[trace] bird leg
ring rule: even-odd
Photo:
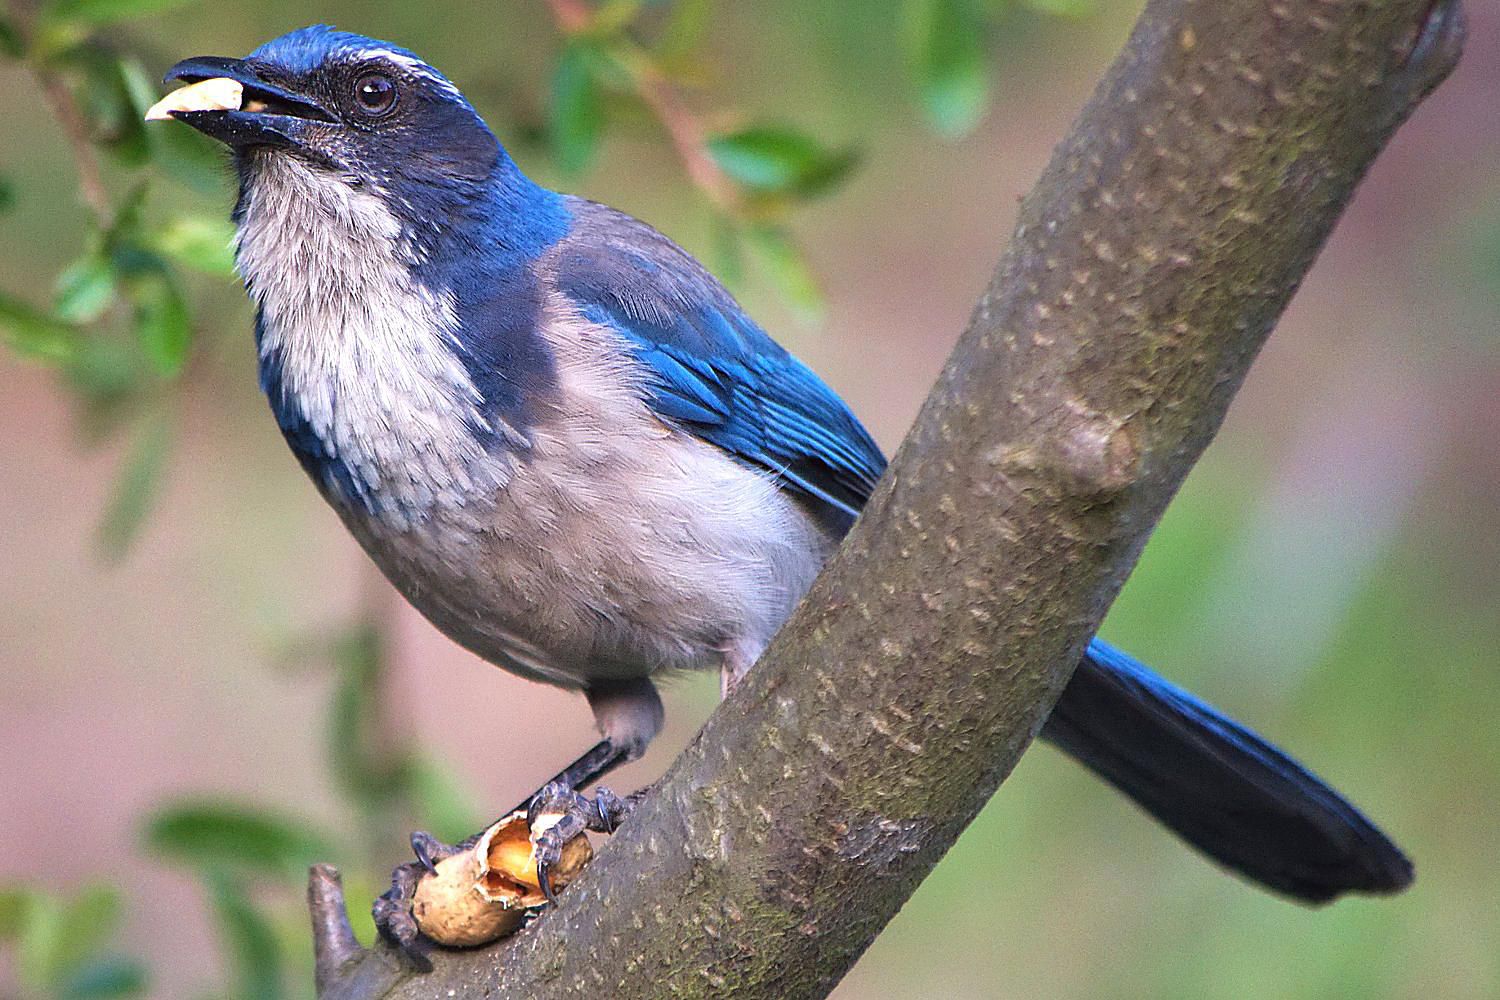
[[[533,829],[539,816],[558,817],[551,827],[536,834],[535,843],[542,892],[555,903],[547,871],[558,862],[562,845],[583,830],[612,832],[631,810],[638,796],[622,799],[602,787],[593,799],[578,792],[623,764],[638,758],[661,727],[664,712],[653,683],[647,677],[593,682],[584,692],[604,738],[501,819],[525,810]],[[411,907],[417,884],[443,859],[472,848],[482,834],[477,834],[456,845],[448,845],[421,831],[410,838],[416,859],[394,869],[390,889],[375,901],[372,910],[377,928],[419,969],[428,970],[431,964],[417,947],[420,935]]]

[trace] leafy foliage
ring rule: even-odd
[[[156,232],[152,238],[152,248],[164,257],[173,262],[211,276],[229,278],[234,276],[234,261],[232,249],[234,234],[232,225],[226,220],[214,219],[199,215],[184,215],[173,218]]]
[[[21,57],[24,53],[24,44],[14,23],[5,14],[0,14],[0,55],[16,58]]]
[[[988,103],[991,83],[982,37],[983,12],[974,0],[906,0],[908,60],[925,116],[934,129],[947,137],[957,137],[968,133],[978,124]]]
[[[120,927],[121,901],[117,890],[93,884],[68,897],[22,887],[0,888],[0,944],[10,942],[15,949],[18,984],[29,993],[67,1000],[144,995],[149,981],[142,964],[108,950],[108,943]]]
[[[299,883],[309,865],[332,853],[332,839],[295,820],[231,802],[198,801],[181,803],[162,809],[149,822],[143,835],[147,848],[165,859],[202,870],[267,876]]]
[[[746,246],[786,301],[806,315],[815,316],[822,310],[822,295],[815,278],[804,257],[785,228],[772,225],[755,225],[742,230],[742,238]]]
[[[284,996],[284,961],[283,950],[270,921],[253,902],[242,883],[221,871],[209,872],[208,881],[216,922],[230,958],[233,991],[231,995],[238,1000],[277,1000]]]
[[[98,534],[99,549],[107,559],[116,560],[121,559],[143,524],[159,488],[170,446],[172,428],[166,419],[158,414],[146,417],[136,433],[120,473],[116,479],[114,492],[99,525]]]
[[[54,364],[61,364],[76,356],[79,332],[74,326],[48,312],[36,309],[18,299],[0,293],[0,331],[9,346],[18,354],[29,359]]]
[[[87,324],[99,319],[112,302],[116,294],[114,270],[109,260],[99,251],[90,251],[80,257],[59,274],[56,284],[52,311],[54,318],[70,324]]]
[[[857,153],[852,149],[829,150],[811,136],[790,127],[778,125],[763,125],[750,127],[710,139],[708,149],[720,166],[735,180],[752,191],[808,198],[828,193],[844,181],[857,163]]]
[[[600,89],[593,67],[595,56],[587,42],[575,41],[565,46],[553,70],[549,111],[549,131],[554,155],[563,171],[572,175],[582,172],[591,165],[597,153],[604,126],[604,114]]]

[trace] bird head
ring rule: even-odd
[[[396,194],[394,201],[426,201],[422,196],[486,183],[504,158],[497,139],[457,88],[444,76],[409,51],[384,42],[318,25],[293,31],[259,47],[246,58],[196,57],[179,62],[168,71],[165,80],[196,84],[211,81],[228,85],[232,99],[208,102],[181,99],[193,86],[163,100],[148,117],[173,117],[230,146],[243,176],[291,158],[330,182]]]
[[[238,173],[236,264],[256,308],[261,381],[288,441],[331,499],[405,524],[422,517],[447,482],[493,482],[491,443],[504,437],[525,443],[517,427],[530,395],[550,384],[550,359],[535,339],[542,296],[533,265],[567,231],[571,216],[564,197],[526,179],[467,100],[448,79],[405,48],[315,25],[275,38],[243,58],[197,57],[178,62],[165,77],[186,84],[151,108],[147,118],[176,119],[231,147]]]

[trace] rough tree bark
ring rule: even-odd
[[[361,950],[348,930],[335,872],[315,868],[310,889],[323,997],[544,996],[800,998],[825,997],[996,790],[1033,737],[1173,493],[1215,432],[1250,364],[1371,161],[1406,115],[1455,65],[1464,33],[1459,0],[1151,0],[1123,50],[1022,206],[1013,239],[948,364],[860,523],[769,651],[557,907],[514,938],[475,952],[434,952],[435,972],[413,978],[384,950]]]

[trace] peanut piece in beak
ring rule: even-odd
[[[211,78],[181,88],[168,94],[149,109],[145,115],[145,120],[170,120],[172,111],[206,111],[239,110],[242,102],[243,86],[239,81],[227,78]]]

